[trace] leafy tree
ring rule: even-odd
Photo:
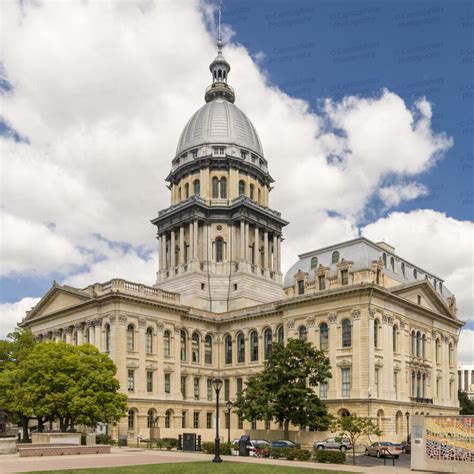
[[[290,339],[287,344],[273,343],[271,352],[263,370],[249,379],[244,390],[238,394],[235,406],[239,415],[248,420],[274,420],[283,424],[285,437],[288,440],[289,424],[309,428],[315,430],[326,430],[330,423],[330,417],[325,406],[314,392],[313,388],[331,377],[329,360],[322,351],[315,349],[311,343],[300,340]]]
[[[460,405],[460,414],[463,415],[474,415],[474,400],[470,399],[465,391],[459,390],[458,393],[458,398]]]
[[[362,436],[368,436],[373,435],[380,436],[382,432],[375,423],[374,424],[370,418],[359,417],[354,414],[342,416],[332,422],[330,429],[333,432],[339,432],[339,436],[348,438],[352,445],[353,456],[352,457],[353,463],[355,466],[355,446],[358,439]]]
[[[34,336],[29,328],[21,328],[17,326],[14,331],[8,334],[6,340],[0,340],[0,372],[7,366],[13,364],[17,364],[29,354],[37,342]]]
[[[28,440],[27,420],[35,416],[40,426],[47,420],[58,419],[61,431],[66,431],[76,423],[93,426],[98,422],[108,423],[119,420],[125,415],[127,396],[118,392],[119,384],[115,377],[116,367],[108,356],[99,352],[94,346],[87,344],[78,347],[63,343],[43,342],[36,345],[26,358],[14,367],[6,368],[0,375],[0,404],[10,413],[14,413],[23,422],[23,439]]]

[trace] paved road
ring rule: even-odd
[[[384,459],[382,458],[371,457],[361,454],[363,455],[356,455],[356,465],[361,466],[370,467],[379,466],[384,467]],[[404,468],[410,469],[410,454],[402,454],[399,459],[395,459],[395,467]],[[386,457],[386,466],[392,466],[392,459]],[[352,456],[348,455],[347,458],[347,463],[352,465]]]

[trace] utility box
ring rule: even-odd
[[[183,446],[183,451],[195,451],[196,449],[196,434],[194,433],[184,433],[183,436],[183,443],[182,448]]]
[[[128,445],[128,436],[126,435],[119,435],[118,438],[118,446],[121,447],[127,447]]]
[[[249,456],[249,446],[250,436],[246,435],[242,435],[239,440],[239,456]]]

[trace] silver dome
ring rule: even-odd
[[[195,147],[207,144],[226,144],[238,146],[254,152],[263,157],[263,151],[262,146],[256,131],[253,125],[246,115],[235,105],[223,99],[219,98],[211,101],[202,106],[189,120],[184,129],[179,140],[177,148],[176,155],[179,156],[184,152]]]

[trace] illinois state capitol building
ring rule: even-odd
[[[387,439],[402,440],[410,430],[410,416],[423,413],[450,415],[458,414],[456,373],[458,333],[463,323],[457,320],[455,298],[444,285],[443,280],[399,256],[391,246],[359,238],[302,254],[283,278],[280,259],[283,228],[289,223],[268,205],[273,182],[258,134],[249,119],[234,103],[236,94],[227,82],[230,69],[218,41],[218,55],[211,64],[212,83],[205,91],[205,103],[188,121],[180,137],[168,180],[172,203],[153,220],[159,241],[159,269],[155,286],[151,287],[118,279],[80,289],[56,283],[23,320],[39,338],[78,344],[89,342],[110,355],[117,366],[121,390],[129,395],[129,415],[111,430],[113,435],[149,436],[149,429],[157,423],[163,437],[195,430],[208,440],[214,437],[215,403],[211,380],[218,376],[224,380],[223,399],[230,400],[243,388],[248,377],[262,369],[274,341],[284,342],[289,338],[304,338],[329,355],[333,378],[316,388],[333,415],[355,413],[377,420]],[[260,421],[243,421],[233,412],[228,419],[223,408],[224,429],[231,423],[233,437],[249,430],[278,430],[277,424]]]

